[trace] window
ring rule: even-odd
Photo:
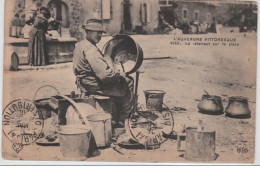
[[[159,4],[162,8],[162,6],[165,7],[169,7],[173,5],[174,4],[174,0],[159,0]]]
[[[144,3],[140,5],[140,9],[141,21],[142,23],[146,23],[150,22],[150,4],[146,3]]]
[[[211,23],[211,17],[210,13],[207,13],[206,16],[206,21],[207,23]]]
[[[169,0],[168,2],[169,6],[171,3],[171,5],[175,3],[174,2],[173,0]]]
[[[167,3],[167,1],[165,0],[160,0],[159,3],[161,5],[166,5]]]
[[[183,9],[183,14],[182,12],[183,16],[183,19],[187,19],[188,17],[188,10],[187,9]]]
[[[198,21],[199,19],[199,12],[197,11],[194,12],[194,17],[195,21]]]

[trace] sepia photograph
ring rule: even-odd
[[[257,99],[257,29],[258,5],[257,1],[233,0],[4,0],[3,49],[3,63],[2,120],[1,156],[4,164],[14,161],[45,161],[49,163],[66,161],[83,164],[139,164],[247,164],[251,165],[255,163]]]

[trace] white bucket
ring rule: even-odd
[[[92,127],[92,131],[94,135],[96,143],[98,147],[102,147],[109,146],[111,142],[112,134],[112,127],[111,122],[112,116],[109,114],[101,113],[99,114],[94,114],[87,117],[88,120]]]

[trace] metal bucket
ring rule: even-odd
[[[77,158],[88,157],[89,147],[91,136],[91,130],[85,126],[84,125],[80,125],[76,124],[78,125],[72,125],[60,126],[58,130],[57,131],[60,143],[61,151],[64,157],[75,158]]]
[[[187,127],[186,130],[186,142],[185,157],[187,160],[196,161],[212,161],[216,159],[215,146],[215,131],[198,131],[198,128],[194,127]]]
[[[112,117],[110,114],[100,113],[101,114],[96,114],[88,116],[87,118],[90,123],[92,127],[92,131],[94,135],[96,142],[97,146],[100,147],[105,147],[110,145],[112,136],[112,128],[111,121]]]
[[[44,120],[51,117],[51,107],[49,106],[50,98],[46,98],[44,99],[39,99],[34,101],[34,103],[37,108],[40,112],[40,116],[39,118]]]
[[[49,85],[45,85],[41,87],[36,90],[33,100],[34,100],[34,103],[39,111],[40,111],[40,117],[38,118],[44,119],[44,120],[51,117],[51,111],[52,109],[50,105],[51,100],[51,96],[46,96],[49,95],[52,93],[51,91],[46,89],[46,91],[42,93],[40,93],[40,89],[41,90],[44,88],[50,88],[56,92],[54,93],[58,93],[59,95],[59,91],[54,87]],[[38,99],[36,99],[38,95],[39,98],[39,94],[41,97]]]
[[[165,92],[161,90],[145,90],[144,92],[146,100],[146,108],[150,110],[154,110],[158,111],[162,110],[163,100],[163,99]]]
[[[97,110],[103,110],[105,113],[112,114],[112,103],[111,98],[107,96],[103,96],[93,95],[93,97],[98,104],[96,104]]]

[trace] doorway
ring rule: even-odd
[[[61,22],[61,27],[65,28],[69,28],[70,24],[69,23],[69,9],[66,3],[65,3],[60,0],[52,0],[48,3],[47,7],[50,11],[51,12],[51,16],[55,19]]]

